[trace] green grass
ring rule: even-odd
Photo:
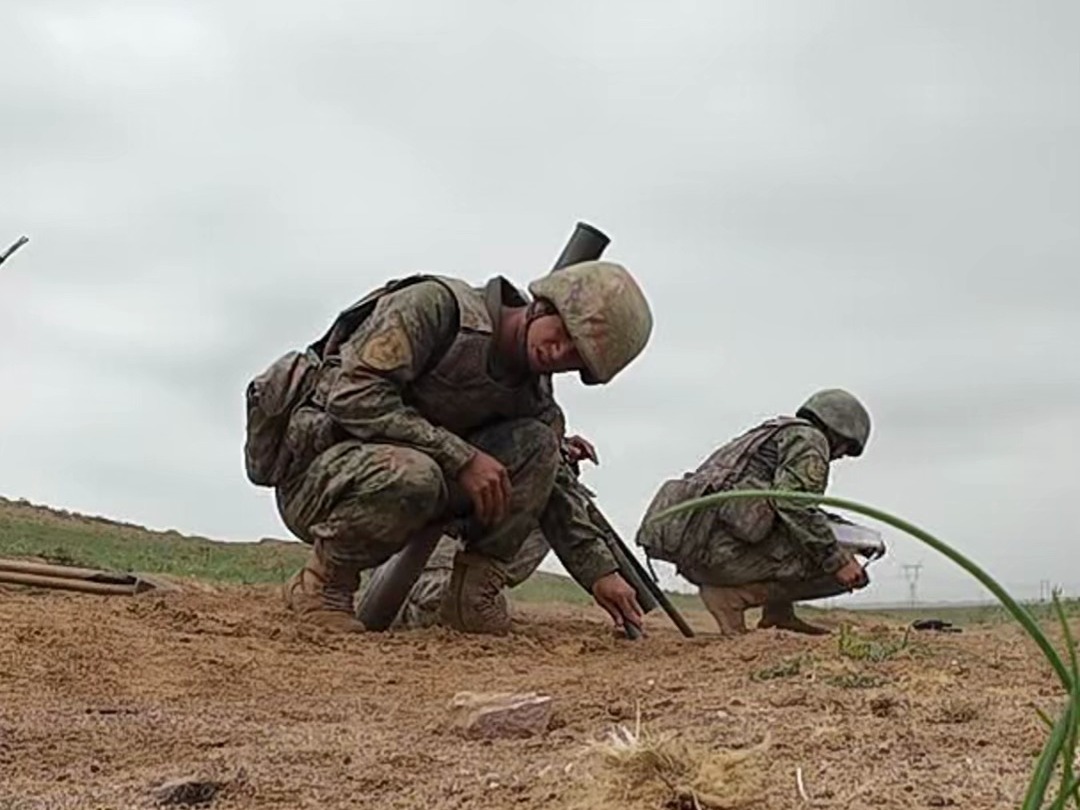
[[[308,548],[300,543],[279,541],[225,543],[203,537],[183,535],[174,531],[158,531],[97,517],[73,514],[0,497],[0,557],[39,557],[55,563],[148,574],[164,574],[222,583],[251,584],[280,583],[302,564]],[[932,616],[962,625],[1011,621],[1010,615],[999,605],[952,607],[948,606],[907,609],[869,610],[878,619],[903,624],[918,616]],[[565,575],[538,572],[511,591],[512,599],[523,602],[552,602],[591,605],[592,597]],[[704,609],[696,594],[666,592],[679,611]],[[1052,605],[1033,605],[1032,612],[1050,619]],[[800,612],[810,616],[828,611],[800,605]],[[1068,609],[1078,610],[1074,602]]]
[[[199,537],[184,536],[176,532],[155,532],[139,527],[0,499],[0,557],[39,557],[53,563],[149,574],[164,574],[221,582],[252,584],[282,581],[302,563],[307,551],[300,543],[222,543]]]
[[[272,541],[256,542],[221,542],[202,537],[186,536],[174,531],[159,532],[102,518],[79,515],[0,498],[0,557],[39,557],[53,563],[147,574],[164,574],[215,582],[246,584],[280,583],[303,563],[309,549],[299,542]],[[591,604],[593,598],[567,576],[538,572],[511,591],[512,598],[524,602],[556,602],[572,604]],[[668,594],[678,609],[700,609],[701,605],[696,595]]]
[[[841,656],[852,659],[879,662],[889,659],[904,651],[909,649],[910,631],[906,629],[902,635],[891,634],[860,634],[846,624],[842,625],[838,641],[838,651]]]

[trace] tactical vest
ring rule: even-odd
[[[552,402],[551,386],[530,376],[515,386],[502,385],[488,374],[488,364],[495,328],[482,292],[460,280],[432,275],[416,275],[386,283],[341,312],[326,333],[302,352],[288,351],[249,383],[246,394],[247,412],[245,463],[249,480],[260,486],[276,486],[301,471],[321,451],[344,436],[324,411],[327,395],[340,368],[339,348],[373,312],[379,300],[388,294],[424,280],[438,281],[453,295],[457,308],[458,329],[452,341],[437,350],[419,377],[403,391],[403,399],[434,424],[462,436],[493,421],[537,415]]]
[[[407,387],[404,393],[406,402],[414,407],[430,422],[462,437],[489,423],[508,419],[537,416],[550,402],[550,395],[532,375],[514,385],[504,385],[489,374],[490,353],[494,347],[494,325],[482,292],[457,279],[437,277],[454,295],[458,306],[459,320],[457,335],[436,364]]]
[[[771,480],[754,480],[746,475],[750,462],[766,442],[784,428],[793,425],[812,425],[804,419],[781,416],[766,421],[717,449],[692,472],[684,474],[681,479],[669,479],[663,483],[648,508],[637,534],[636,543],[644,548],[648,557],[675,563],[681,567],[700,559],[712,535],[721,530],[746,543],[760,542],[771,529],[774,513],[767,500],[761,499],[734,500],[697,510],[685,512],[651,522],[654,515],[677,504],[713,493],[733,489],[771,489]]]

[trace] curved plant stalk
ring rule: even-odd
[[[1053,606],[1062,628],[1068,654],[1073,680],[1073,686],[1066,712],[1071,718],[1063,748],[1062,763],[1062,792],[1054,806],[1054,810],[1063,810],[1071,795],[1076,807],[1080,809],[1080,790],[1075,786],[1074,769],[1074,762],[1080,731],[1080,677],[1080,666],[1078,662],[1077,646],[1069,625],[1068,619],[1059,597],[1059,592],[1055,590],[1053,594]]]
[[[1069,729],[1074,723],[1074,707],[1070,704],[1059,719],[1047,741],[1036,765],[1035,770],[1022,806],[1023,810],[1039,810],[1042,806],[1043,799],[1053,774],[1056,761],[1061,758],[1069,735]],[[1064,756],[1072,756],[1067,751]]]
[[[904,520],[881,510],[850,500],[813,493],[778,490],[738,490],[715,493],[686,501],[659,512],[650,522],[688,511],[697,511],[723,501],[744,498],[761,498],[808,502],[836,506],[876,519],[914,537],[953,561],[976,579],[994,595],[1032,638],[1053,667],[1067,692],[1068,702],[1062,715],[1052,726],[1050,735],[1038,760],[1022,806],[1022,810],[1040,810],[1058,759],[1062,760],[1063,768],[1062,791],[1054,801],[1052,808],[1063,810],[1071,795],[1080,807],[1080,779],[1075,778],[1073,762],[1076,752],[1080,714],[1080,670],[1077,665],[1077,651],[1063,610],[1055,592],[1054,603],[1064,630],[1071,671],[1027,609],[1022,606],[995,580],[974,562],[931,534]],[[1050,719],[1043,711],[1037,710],[1044,721],[1049,724]]]
[[[1077,796],[1080,791],[1080,777],[1076,777],[1068,786],[1065,793],[1060,797],[1052,808],[1052,810],[1064,810],[1068,796],[1072,796],[1077,807],[1080,807],[1080,797]]]
[[[686,511],[695,511],[723,501],[754,497],[820,503],[846,509],[871,517],[913,536],[955,562],[993,593],[1033,639],[1050,662],[1066,690],[1072,691],[1072,678],[1062,659],[1029,612],[1022,606],[999,584],[975,563],[931,534],[902,519],[876,508],[850,500],[811,493],[782,490],[738,490],[720,492],[688,500],[657,513],[650,521],[654,521]]]

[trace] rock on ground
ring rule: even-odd
[[[553,705],[551,697],[532,693],[490,693],[460,692],[450,700],[451,722],[458,731],[466,736],[477,738],[506,738],[535,736],[547,730],[552,714]]]

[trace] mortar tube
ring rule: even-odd
[[[600,230],[586,223],[579,221],[564,248],[552,268],[552,272],[586,261],[598,260],[610,242],[610,238]]]
[[[444,527],[441,523],[422,528],[409,539],[404,548],[385,564],[376,569],[362,595],[356,613],[357,617],[368,631],[385,631],[391,626],[411,590],[418,580],[442,535]]]

